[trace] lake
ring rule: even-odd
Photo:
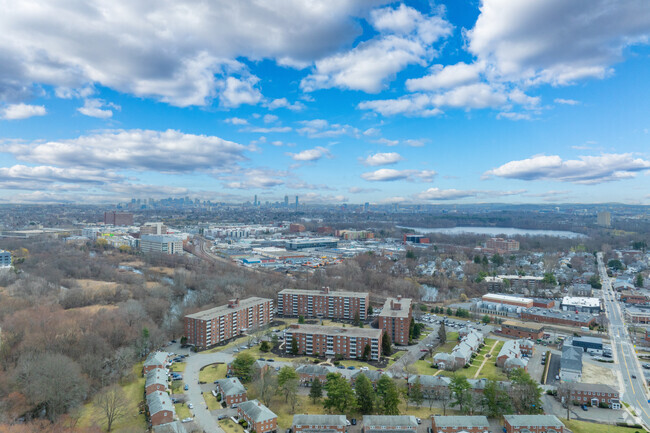
[[[450,235],[469,234],[474,234],[494,236],[502,235],[509,236],[548,236],[564,238],[577,238],[586,237],[586,235],[569,231],[546,230],[524,229],[504,227],[464,227],[442,228],[423,228],[413,227],[397,226],[397,228],[404,228],[420,234],[434,233],[438,233]]]

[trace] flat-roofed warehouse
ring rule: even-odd
[[[544,325],[539,323],[522,323],[511,321],[506,321],[501,324],[501,334],[520,339],[521,338],[525,338],[535,340],[542,338],[544,333]]]
[[[586,313],[599,313],[601,310],[601,302],[599,298],[591,297],[573,297],[567,296],[563,298],[561,304],[561,309],[564,311],[574,311]]]
[[[533,306],[534,300],[531,298],[520,297],[501,294],[493,294],[489,293],[482,296],[482,301],[485,302],[500,304],[517,306],[518,307],[529,308]]]

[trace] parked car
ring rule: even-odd
[[[346,419],[346,426],[350,426],[351,424],[351,422],[350,421]]]
[[[581,407],[583,411],[588,411],[588,408],[584,403]]]
[[[338,369],[345,369],[345,366],[341,365],[337,366]]]
[[[422,423],[422,420],[420,418],[416,418],[417,423],[420,424]]]
[[[222,420],[227,418],[227,415],[221,414],[223,415],[220,415],[218,416],[218,420]]]
[[[352,418],[351,420],[351,424],[354,425],[358,424],[357,423],[357,422],[356,418]]]
[[[346,368],[349,370],[353,370],[356,368],[354,366],[350,366]]]
[[[192,421],[192,418],[190,417],[186,417],[188,418],[184,418],[181,422],[183,423],[187,423]]]
[[[188,403],[187,407],[190,409],[193,409],[193,405],[192,403]]]
[[[184,389],[185,391],[189,390],[189,385],[187,384],[185,384]]]
[[[632,380],[633,379],[636,379],[637,378],[636,375],[631,375]]]
[[[234,404],[230,407],[232,408],[236,408],[239,406],[236,404]]]

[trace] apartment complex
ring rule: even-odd
[[[597,214],[597,225],[604,227],[610,227],[611,225],[611,213],[607,211],[602,211]]]
[[[109,211],[104,213],[104,224],[116,226],[132,226],[134,221],[132,213],[120,212],[113,211]]]
[[[244,419],[249,425],[248,431],[254,431],[258,433],[265,433],[275,431],[277,430],[277,415],[257,400],[252,400],[239,404],[237,409],[239,417]]]
[[[149,413],[149,418],[152,426],[156,426],[173,422],[176,415],[174,407],[168,392],[156,391],[146,396],[146,400]]]
[[[347,424],[346,415],[330,415],[308,414],[297,414],[293,416],[292,431],[295,433],[345,433]]]
[[[378,317],[379,327],[382,331],[385,331],[390,338],[392,343],[398,345],[408,345],[409,341],[409,333],[412,316],[412,300],[409,298],[403,298],[399,296],[396,298],[389,298],[386,300],[382,310]]]
[[[148,395],[154,392],[159,391],[166,392],[168,388],[168,376],[166,370],[161,368],[156,368],[148,371],[146,375],[145,386],[145,395]]]
[[[361,320],[365,320],[367,316],[367,311],[369,304],[369,292],[331,291],[329,287],[325,287],[320,290],[312,290],[286,289],[279,292],[277,303],[278,315],[282,316],[295,317],[301,316],[309,318],[313,317],[333,319],[353,320],[357,314]]]
[[[504,415],[504,429],[505,433],[546,433],[548,432],[563,433],[565,425],[554,415]]]
[[[448,416],[434,415],[431,417],[432,425],[432,429],[434,433],[458,433],[462,432],[473,433],[482,433],[489,432],[490,426],[486,416]]]
[[[575,383],[570,390],[570,396],[571,402],[577,402],[580,404],[588,404],[596,407],[602,404],[613,409],[620,409],[621,407],[619,392],[610,386],[601,384]]]
[[[182,240],[175,236],[161,235],[142,235],[140,241],[140,250],[144,253],[157,253],[174,255],[172,254],[182,254],[183,250],[183,245]]]
[[[285,338],[285,351],[290,354],[292,347],[292,341],[296,341],[298,353],[309,355],[317,354],[331,356],[340,355],[344,358],[349,359],[362,358],[366,345],[370,346],[370,360],[378,360],[381,354],[382,331],[378,329],[366,328],[337,327],[314,325],[299,325],[293,324],[286,331]]]
[[[234,404],[241,403],[247,400],[247,392],[245,388],[238,378],[228,378],[215,381],[217,394],[221,394],[222,401],[226,403],[227,407],[231,407]]]
[[[415,416],[405,415],[363,415],[363,433],[379,432],[386,433],[416,433],[418,424]]]
[[[490,238],[486,243],[486,248],[497,252],[503,254],[514,251],[519,251],[520,245],[518,241],[512,239],[496,238]]]
[[[266,325],[273,319],[273,300],[264,298],[253,297],[242,300],[233,299],[226,305],[184,316],[184,335],[187,339],[187,344],[202,348],[209,347],[239,335],[244,331]]]

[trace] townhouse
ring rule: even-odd
[[[407,433],[409,432],[416,433],[418,424],[416,419],[414,416],[402,415],[363,415],[363,433]]]
[[[329,287],[324,287],[319,291],[315,290],[285,289],[278,293],[277,305],[278,315],[288,317],[295,317],[302,316],[308,318],[321,318],[347,320],[353,320],[358,316],[361,321],[367,319],[367,312],[369,305],[369,292],[331,291]]]
[[[298,414],[294,415],[291,429],[293,433],[345,433],[346,429],[346,415],[320,415]]]
[[[176,416],[174,407],[168,392],[156,391],[146,396],[147,405],[149,412],[149,418],[152,426],[160,425],[172,422]]]
[[[225,305],[184,316],[184,334],[188,344],[201,348],[209,347],[238,336],[245,331],[261,327],[270,323],[273,318],[273,300],[264,298],[252,297],[240,301],[239,298],[231,300]]]
[[[146,375],[145,386],[145,395],[148,395],[156,391],[161,391],[166,392],[168,388],[168,378],[167,371],[161,368],[155,368],[149,370]]]
[[[504,429],[505,433],[564,433],[564,425],[555,415],[504,415]]]
[[[454,348],[450,354],[444,353],[439,353],[434,356],[434,361],[438,366],[438,368],[448,370],[455,370],[461,368],[470,362],[473,354],[480,348],[483,343],[483,335],[479,331],[472,330],[464,336]]]
[[[167,361],[169,354],[166,352],[157,351],[149,354],[146,359],[143,365],[143,375],[146,375],[150,370],[155,369],[164,369],[169,361]]]
[[[472,433],[488,433],[490,428],[487,417],[483,416],[449,416],[433,415],[431,418],[433,433],[457,433],[461,432]]]
[[[409,393],[416,381],[419,379],[421,388],[424,395],[430,398],[440,392],[444,389],[448,389],[451,382],[451,379],[448,377],[437,375],[438,376],[428,375],[413,375],[408,378],[408,383]]]
[[[239,404],[237,409],[239,418],[245,420],[248,424],[247,431],[254,431],[257,433],[262,433],[273,432],[277,430],[277,415],[260,402],[257,400],[250,400]]]
[[[330,356],[339,355],[346,359],[358,359],[363,357],[366,346],[370,348],[369,360],[378,360],[381,355],[382,331],[378,329],[366,328],[338,327],[314,325],[303,325],[293,324],[285,331],[285,353],[291,353],[294,340],[299,354],[312,355],[316,354]]]
[[[575,402],[581,405],[585,404],[593,406],[605,405],[610,408],[615,409],[620,409],[621,407],[620,396],[618,391],[610,386],[601,384],[576,383],[572,385],[570,392],[570,398],[572,403]]]
[[[353,373],[350,378],[351,385],[354,386],[357,379],[361,376],[365,376],[372,383],[373,387],[376,387],[377,383],[384,374],[390,378],[394,377],[391,373],[387,372],[382,372],[375,370],[360,370]]]
[[[526,357],[532,355],[533,349],[533,344],[531,340],[509,340],[504,343],[496,358],[496,365],[499,367],[509,371],[515,368],[522,368],[527,371],[528,361]]]
[[[388,298],[385,302],[382,310],[378,317],[379,328],[386,333],[391,338],[391,342],[396,345],[409,345],[409,338],[410,326],[412,319],[412,300],[409,298],[404,298],[400,295],[396,298]]]
[[[233,404],[241,403],[247,400],[247,392],[245,388],[238,378],[227,378],[216,381],[216,389],[217,395],[221,395],[221,401],[225,403],[227,407],[232,407]]]
[[[326,382],[328,374],[337,372],[335,368],[318,365],[310,364],[304,364],[295,369],[299,377],[300,383],[306,386],[308,386],[317,379],[322,383]]]

